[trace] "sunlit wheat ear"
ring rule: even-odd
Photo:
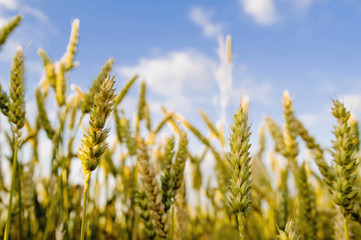
[[[148,201],[148,206],[151,212],[151,219],[157,235],[160,239],[165,239],[167,235],[167,217],[164,205],[162,201],[162,193],[160,192],[158,184],[153,167],[152,167],[145,143],[143,139],[137,134],[138,156],[138,162],[140,167],[140,171],[144,177],[142,179]]]
[[[65,67],[64,63],[60,62],[56,65],[56,75],[55,90],[55,94],[58,106],[62,106],[65,105],[66,96],[67,92],[67,80],[65,74]]]
[[[265,126],[263,124],[260,126],[259,135],[259,146],[258,155],[261,155],[258,157],[262,158],[262,156],[265,150],[266,146],[265,128]]]
[[[90,114],[89,127],[89,131],[88,135],[84,135],[81,146],[79,150],[78,156],[82,162],[83,169],[84,173],[94,171],[98,165],[100,160],[100,156],[102,155],[107,147],[105,140],[108,135],[109,129],[104,129],[105,124],[108,117],[109,117],[112,110],[112,101],[114,97],[115,88],[113,89],[115,82],[113,81],[114,77],[110,79],[109,75],[101,85],[99,90],[95,93],[94,98],[94,104]]]
[[[190,161],[192,164],[192,183],[194,190],[198,191],[199,193],[201,186],[202,188],[202,180],[203,178],[201,170],[201,163],[204,158],[205,154],[207,153],[206,149],[201,157],[195,156],[191,156],[193,155],[189,154]]]
[[[180,133],[180,129],[176,122],[175,121],[175,117],[173,112],[170,112],[165,109],[166,108],[162,106],[161,109],[164,115],[165,116],[172,115],[172,117],[170,117],[170,118],[167,122],[172,131],[176,133],[176,135],[179,135]]]
[[[138,104],[138,109],[136,123],[136,127],[137,133],[139,130],[139,125],[141,120],[145,119],[146,115],[146,86],[145,81],[142,81],[140,88]]]
[[[46,79],[46,81],[48,81],[51,87],[54,89],[56,88],[56,79],[55,66],[51,59],[48,55],[43,49],[39,49],[38,51],[38,55],[39,55],[43,62],[43,65],[45,69]]]
[[[163,195],[162,200],[163,203],[165,207],[165,211],[167,211],[171,206],[172,202],[172,198],[174,198],[175,194],[174,188],[175,184],[174,177],[173,179],[173,174],[174,172],[172,168],[173,162],[173,158],[175,154],[174,149],[175,145],[175,141],[173,136],[169,138],[168,139],[165,147],[164,154],[164,165],[163,176],[161,177],[161,181],[162,185],[161,186]]]
[[[231,128],[230,145],[231,152],[228,156],[229,167],[231,174],[231,178],[229,184],[229,191],[228,202],[232,210],[237,214],[239,233],[239,239],[246,239],[245,234],[245,229],[246,217],[250,209],[250,205],[251,201],[250,197],[251,183],[251,172],[250,163],[251,159],[249,150],[251,146],[249,142],[251,133],[250,132],[250,126],[248,120],[248,104],[241,103],[241,104],[237,112],[234,116],[234,123]]]
[[[292,220],[288,222],[285,228],[285,231],[279,230],[279,235],[277,235],[276,239],[279,240],[301,240],[301,237],[299,236],[295,230],[294,224]]]
[[[24,56],[20,47],[14,56],[11,70],[10,75],[10,101],[8,106],[9,110],[8,116],[10,121],[14,124],[17,130],[20,130],[24,126],[25,122],[25,80],[24,73],[25,75],[24,60]]]
[[[55,131],[52,127],[48,118],[47,113],[45,108],[45,104],[43,95],[40,89],[38,88],[36,91],[36,98],[39,114],[38,114],[41,127],[45,130],[49,139],[52,139],[55,133]]]
[[[84,98],[78,94],[77,96],[72,95],[70,96],[67,104],[67,108],[69,113],[70,121],[68,128],[69,130],[73,130],[74,128],[75,123],[78,110],[80,107],[80,101]]]
[[[134,75],[124,86],[117,96],[115,97],[114,101],[114,105],[116,106],[120,104],[133,85],[136,80],[137,80],[138,76],[139,75]]]
[[[73,68],[78,64],[74,64],[73,62],[76,51],[76,47],[78,42],[79,29],[79,25],[80,23],[79,19],[75,19],[72,24],[71,33],[68,45],[65,53],[61,60],[64,64],[65,70],[68,71]]]
[[[357,177],[356,171],[358,164],[355,152],[357,148],[354,143],[354,138],[351,133],[351,129],[349,125],[350,112],[346,110],[343,104],[337,100],[333,100],[332,114],[338,120],[338,125],[334,126],[334,135],[336,139],[333,142],[333,159],[336,165],[336,178],[333,183],[334,189],[333,197],[336,203],[340,206],[342,214],[343,214],[347,220],[347,216],[352,212],[355,204],[355,199],[359,191],[359,190],[355,185],[355,181]]]
[[[129,119],[125,118],[124,116],[120,117],[116,109],[114,109],[114,114],[116,125],[116,129],[117,137],[120,143],[125,143],[128,151],[129,156],[135,156],[137,148],[135,139],[132,135],[131,127]],[[124,113],[121,114],[124,115]]]
[[[187,148],[188,142],[187,135],[183,130],[182,132],[181,130],[178,150],[175,157],[174,168],[174,183],[175,181],[174,191],[175,191],[180,188],[183,180],[184,176],[185,163],[188,156],[188,152]]]
[[[148,200],[146,194],[144,190],[137,192],[136,195],[135,199],[138,206],[139,206],[140,212],[140,216],[143,220],[143,222],[145,226],[144,232],[148,239],[155,239],[156,235],[153,224],[151,219],[151,215],[150,211],[148,207]]]
[[[188,142],[186,133],[182,130],[180,134],[179,145],[176,155],[173,150],[174,146],[174,138],[172,137],[168,140],[167,145],[165,151],[164,161],[165,165],[164,174],[161,179],[162,180],[163,202],[165,206],[165,211],[168,211],[174,201],[174,198],[178,189],[180,188],[182,183],[184,179],[184,173],[185,163],[188,156],[187,146]],[[175,160],[173,163],[172,160],[175,154]]]
[[[158,123],[158,124],[154,130],[150,132],[148,140],[148,143],[151,145],[153,145],[155,141],[157,135],[160,131],[165,125],[167,122],[172,120],[172,118],[173,114],[171,113],[167,115]]]
[[[314,159],[323,177],[323,181],[328,185],[330,191],[332,192],[332,190],[333,182],[335,178],[335,174],[334,169],[329,166],[326,161],[323,155],[323,150],[322,150],[320,145],[316,143],[315,139],[311,136],[309,134],[307,130],[301,122],[297,120],[298,126],[298,133],[305,142],[308,149],[310,149],[314,157]]]
[[[267,124],[268,128],[275,143],[275,151],[280,153],[285,156],[287,155],[287,151],[284,139],[282,132],[281,127],[274,122],[271,118],[267,117],[265,120]]]
[[[287,156],[289,160],[295,162],[299,151],[298,146],[298,144],[296,140],[297,136],[297,122],[295,121],[294,112],[292,104],[292,101],[288,92],[289,91],[285,91],[284,90],[282,102],[283,100],[283,107],[285,122],[285,135],[284,139],[287,151]]]
[[[20,23],[22,19],[22,17],[23,16],[19,15],[13,18],[5,25],[1,28],[0,29],[0,50],[1,48],[1,47],[5,42],[9,36],[13,31]]]
[[[225,144],[225,142],[224,137],[222,133],[216,128],[208,117],[206,113],[204,111],[200,110],[200,115],[201,113],[202,118],[208,127],[211,132],[212,135],[217,138],[222,146],[223,148]]]
[[[149,132],[153,131],[152,130],[152,126],[151,113],[149,104],[147,103],[145,107],[145,113],[146,127]]]
[[[96,79],[93,81],[92,85],[87,93],[84,94],[84,99],[81,104],[82,111],[85,113],[89,113],[91,109],[93,106],[94,100],[94,96],[96,92],[103,83],[106,78],[110,73],[112,69],[114,60],[115,59],[111,58],[109,59],[108,59],[104,66],[102,68]]]

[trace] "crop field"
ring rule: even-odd
[[[119,82],[113,68],[112,57],[99,68],[99,74],[93,81],[89,89],[83,90],[68,81],[70,75],[78,69],[76,58],[78,46],[80,21],[75,19],[71,26],[69,41],[64,54],[59,60],[52,59],[45,49],[39,49],[38,54],[44,69],[44,75],[34,93],[26,89],[26,51],[18,48],[8,69],[10,73],[9,89],[0,86],[0,104],[2,123],[0,161],[7,164],[0,164],[0,237],[5,240],[14,239],[171,239],[235,239],[248,240],[267,239],[292,240],[361,239],[361,202],[360,139],[358,122],[341,100],[336,98],[330,99],[329,117],[333,117],[332,148],[323,147],[299,118],[293,104],[292,94],[285,90],[279,108],[283,110],[283,122],[277,122],[269,117],[265,118],[259,132],[250,132],[252,122],[248,99],[242,98],[230,124],[215,124],[204,110],[199,112],[204,125],[198,126],[180,114],[163,107],[161,115],[154,122],[150,103],[147,98],[147,84],[135,74],[127,83]],[[13,18],[0,29],[0,49],[22,25],[22,15]],[[130,90],[139,92],[135,117],[124,112],[124,102]],[[83,184],[76,183],[71,178],[72,162],[81,162]],[[206,179],[201,166],[207,157],[216,163],[211,175],[213,179]],[[229,36],[224,47],[225,65],[231,64],[231,39]],[[50,170],[41,166],[39,156],[41,151],[49,151]],[[31,94],[36,98],[36,111],[30,113],[25,102]],[[44,134],[52,144],[45,150],[39,134]],[[54,102],[55,109],[47,107],[49,102]],[[55,112],[55,121],[50,118],[51,112]],[[267,155],[266,140],[271,149]],[[140,89],[134,88],[139,81]],[[115,140],[111,141],[110,135],[114,135]],[[39,174],[45,169],[48,174]],[[75,93],[70,96],[69,88]],[[207,132],[199,130],[207,128]]]

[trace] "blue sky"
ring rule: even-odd
[[[238,105],[241,94],[249,97],[252,131],[256,133],[265,116],[270,116],[282,124],[282,93],[286,88],[293,98],[296,113],[323,145],[330,145],[333,120],[330,112],[331,100],[337,97],[344,101],[360,120],[361,113],[361,3],[356,0],[286,0],[176,1],[110,1],[0,0],[0,26],[17,13],[23,13],[24,21],[0,52],[0,83],[7,88],[11,59],[18,45],[22,46],[26,54],[27,80],[27,97],[29,102],[34,101],[32,94],[43,74],[41,63],[37,53],[38,48],[44,48],[54,60],[60,59],[65,50],[69,38],[71,22],[76,18],[80,18],[80,34],[79,51],[75,59],[81,63],[72,73],[69,82],[87,89],[109,56],[115,59],[114,72],[121,87],[130,75],[137,73],[148,82],[149,96],[154,117],[160,116],[160,104],[180,113],[206,133],[206,129],[197,110],[203,108],[215,123],[220,117],[219,90],[214,73],[221,62],[217,54],[219,36],[231,35],[233,56],[232,63],[233,86],[227,112],[227,121],[232,122],[232,116]],[[126,112],[133,115],[138,91],[135,87],[125,103]]]

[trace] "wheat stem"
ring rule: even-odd
[[[238,227],[239,236],[239,240],[244,240],[245,238],[245,217],[243,213],[242,212],[238,212],[240,213],[237,213]]]
[[[90,179],[91,171],[86,171],[84,174],[84,184],[83,201],[83,206],[82,217],[81,234],[81,240],[84,240],[86,236],[86,229],[85,231],[86,223],[86,215],[87,201],[88,195],[89,183]]]
[[[343,224],[345,236],[345,240],[349,240],[348,230],[347,221],[347,217],[345,216],[343,216]]]
[[[18,162],[17,159],[18,146],[16,137],[15,139],[14,152],[13,159],[12,174],[10,190],[10,194],[8,208],[8,212],[5,230],[4,236],[4,240],[8,240],[9,238],[9,234],[11,221],[12,203],[13,196],[14,192],[15,184],[15,179]]]
[[[18,179],[17,177],[18,191],[18,196],[19,212],[19,240],[23,239],[22,238],[22,205],[21,190],[20,173],[20,163],[18,163],[17,166],[16,171],[17,169],[17,173]]]

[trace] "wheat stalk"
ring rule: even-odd
[[[8,114],[8,119],[12,126],[13,136],[14,141],[13,146],[13,161],[11,182],[10,191],[9,203],[8,208],[8,213],[5,230],[4,236],[4,240],[7,240],[9,237],[10,225],[11,221],[12,205],[13,196],[15,184],[15,176],[17,171],[18,179],[18,184],[20,188],[20,175],[17,156],[18,150],[20,143],[21,132],[20,131],[23,127],[25,123],[25,79],[24,56],[20,47],[16,53],[13,59],[12,66],[10,74],[10,100],[11,100],[8,104],[9,111]],[[20,223],[21,221],[21,190],[19,187],[19,201]],[[22,232],[21,226],[19,229],[19,236],[21,236]]]
[[[88,135],[84,135],[79,151],[78,156],[81,161],[84,175],[84,187],[83,210],[82,226],[81,235],[81,239],[85,239],[86,211],[87,197],[88,193],[89,183],[91,172],[95,170],[99,164],[100,158],[105,151],[107,147],[107,143],[105,141],[109,133],[109,129],[104,129],[105,124],[108,117],[109,117],[112,110],[112,101],[114,98],[114,91],[113,87],[115,83],[113,79],[108,76],[105,79],[100,87],[96,92],[94,96],[94,103],[93,107],[91,111],[89,123],[89,131]]]
[[[237,112],[234,116],[234,125],[231,127],[230,144],[231,151],[228,157],[229,166],[231,174],[231,178],[229,184],[229,198],[228,202],[232,209],[237,214],[239,234],[239,239],[245,239],[245,231],[246,217],[250,209],[251,172],[250,163],[251,159],[249,150],[251,146],[249,142],[250,136],[250,127],[248,121],[248,108],[247,104],[241,104]]]

